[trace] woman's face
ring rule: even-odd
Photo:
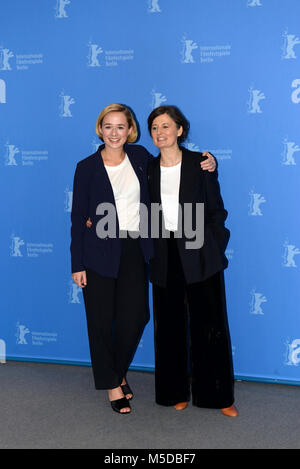
[[[151,131],[151,135],[153,140],[154,145],[161,149],[165,148],[176,147],[177,145],[177,138],[182,134],[183,130],[182,126],[178,127],[174,120],[167,114],[162,114],[154,119],[152,123]]]
[[[126,116],[123,112],[108,112],[103,119],[100,127],[105,145],[111,149],[116,150],[122,148],[126,142],[129,135],[132,129],[128,124]]]

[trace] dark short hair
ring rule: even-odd
[[[163,105],[165,106],[160,106],[154,109],[150,114],[148,118],[148,129],[151,136],[151,132],[152,124],[155,118],[163,114],[167,114],[176,124],[179,129],[181,125],[183,129],[182,135],[177,138],[178,143],[182,143],[187,137],[190,127],[190,123],[179,109],[179,108],[173,105]]]

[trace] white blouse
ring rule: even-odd
[[[160,166],[161,176],[161,197],[162,207],[164,218],[165,224],[165,228],[170,231],[176,231],[178,227],[179,194],[180,181],[181,169],[181,162],[176,165],[169,167]]]
[[[135,231],[139,231],[140,217],[139,210],[140,212],[140,186],[139,181],[126,153],[125,157],[121,164],[114,166],[110,166],[104,165],[111,183],[115,200],[120,230]]]

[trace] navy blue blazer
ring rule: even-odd
[[[119,267],[121,251],[121,240],[118,236],[119,231],[118,218],[116,222],[116,238],[108,237],[100,239],[96,233],[96,226],[98,222],[104,215],[96,215],[97,206],[101,203],[110,203],[116,206],[112,187],[101,156],[104,145],[101,145],[96,152],[78,163],[75,172],[73,188],[73,199],[71,215],[71,255],[72,273],[83,271],[89,268],[103,276],[117,278]],[[126,144],[124,148],[140,183],[140,202],[146,205],[150,215],[150,206],[148,190],[147,171],[148,163],[152,157],[142,145],[130,145]],[[140,242],[145,261],[149,261],[153,255],[153,244],[151,238],[140,238]],[[89,217],[93,225],[87,229],[86,222]]]

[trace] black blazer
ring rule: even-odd
[[[185,241],[191,241],[183,233],[182,238],[177,240],[179,252],[186,281],[188,284],[202,281],[227,267],[228,261],[224,253],[229,240],[230,232],[224,225],[227,215],[220,192],[217,169],[212,173],[201,169],[200,162],[206,158],[200,153],[190,151],[182,147],[182,158],[179,201],[183,209],[183,203],[193,203],[193,226],[195,230],[195,203],[204,203],[204,243],[201,249],[186,249]],[[167,270],[167,240],[162,238],[161,231],[163,217],[161,214],[159,234],[159,239],[153,239],[155,256],[150,262],[150,278],[151,282],[160,286],[166,286]],[[149,163],[148,174],[150,201],[161,204],[160,172],[160,155]]]
[[[118,236],[119,231],[118,218],[116,225],[116,238],[110,238],[100,239],[96,233],[96,224],[104,215],[96,215],[96,209],[99,204],[105,202],[115,205],[113,190],[101,156],[104,145],[101,145],[96,152],[78,163],[75,172],[73,188],[73,199],[71,215],[71,255],[72,273],[82,271],[89,268],[104,276],[117,278],[119,267],[121,251],[121,241]],[[149,198],[147,176],[147,167],[151,156],[143,146],[125,144],[124,149],[140,182],[140,202],[149,207]],[[149,239],[139,239],[146,263],[153,255],[153,241]],[[89,217],[92,223],[91,229],[86,227],[86,222]]]

